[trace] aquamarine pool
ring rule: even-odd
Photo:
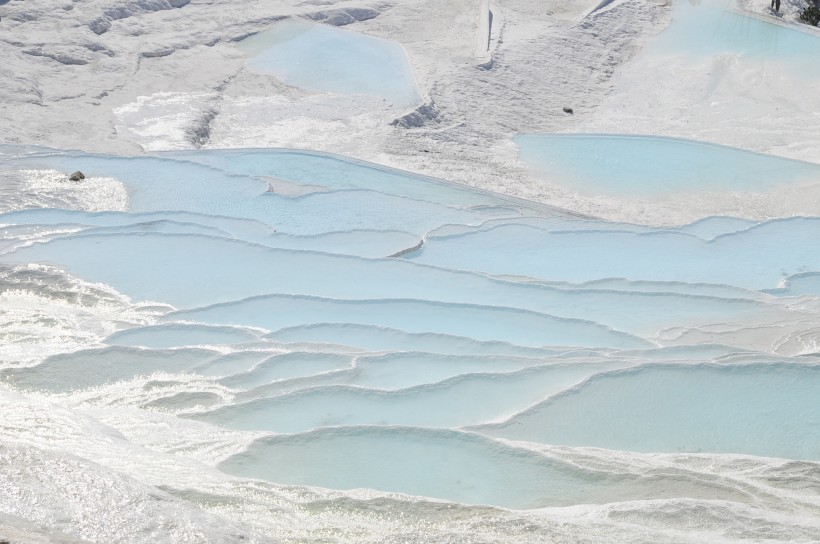
[[[809,77],[815,77],[820,66],[820,34],[806,25],[790,25],[773,16],[760,16],[743,11],[737,0],[707,0],[696,5],[683,1],[673,2],[672,24],[655,38],[649,45],[645,54],[664,55],[684,55],[688,57],[730,55],[755,59],[761,61],[772,60],[800,65],[803,73]]]
[[[679,194],[715,191],[764,192],[786,185],[820,184],[820,165],[736,149],[724,146],[673,138],[640,136],[585,134],[527,134],[514,137],[521,159],[532,167],[536,174],[586,194],[601,194],[628,198],[632,197],[647,198]]]
[[[530,167],[534,175],[586,196],[597,195],[633,199],[680,198],[708,193],[733,192],[741,195],[820,185],[820,165],[684,139],[650,136],[589,133],[585,134],[521,134],[515,137],[520,159]],[[791,77],[796,84],[782,88],[794,91],[803,85],[807,93],[813,93],[820,81],[820,32],[805,25],[784,23],[773,14],[758,15],[743,11],[737,0],[709,0],[702,2],[677,1],[672,3],[670,25],[647,43],[636,58],[642,67],[672,65],[704,76],[704,83],[695,90],[711,97],[709,88],[732,76],[732,85],[740,85],[738,102],[750,101],[742,85],[765,85],[768,77]],[[760,107],[759,116],[777,115],[778,102],[773,102],[771,110]],[[785,104],[800,100],[799,93],[781,97]],[[727,65],[743,75],[724,75]],[[713,100],[732,101],[735,96],[721,96]],[[710,109],[711,103],[707,100],[696,107]],[[718,126],[723,120],[717,117],[713,122]]]
[[[420,100],[412,68],[404,50],[398,43],[372,36],[298,19],[289,19],[278,23],[270,29],[244,39],[238,45],[249,56],[248,65],[254,71],[274,74],[287,84],[311,90],[344,94],[361,94],[380,97],[398,107],[411,107]]]
[[[128,193],[127,210],[90,212],[69,207],[19,208],[0,214],[0,295],[33,285],[38,297],[57,297],[61,306],[76,300],[81,322],[91,319],[96,293],[112,291],[150,312],[151,318],[125,327],[115,320],[96,343],[47,356],[28,367],[0,368],[0,380],[21,391],[65,396],[128,390],[134,409],[162,410],[196,425],[215,425],[247,441],[213,464],[226,473],[283,484],[410,494],[435,499],[518,508],[677,498],[748,501],[748,495],[710,473],[645,470],[643,453],[766,456],[795,461],[817,461],[819,371],[816,349],[817,314],[809,300],[793,301],[784,281],[803,297],[810,296],[820,267],[820,218],[793,218],[756,222],[717,217],[674,228],[656,228],[563,216],[557,210],[330,155],[279,150],[178,152],[149,157],[120,157],[0,145],[0,173],[10,177],[24,171],[49,176],[82,168],[90,185],[111,177]],[[75,281],[91,282],[78,294],[70,290]],[[718,164],[725,149],[707,146]],[[19,332],[0,332],[15,343]],[[584,463],[594,448],[599,460]],[[294,192],[276,192],[286,183]]]

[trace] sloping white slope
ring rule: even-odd
[[[509,136],[518,131],[575,130],[576,119],[561,112],[564,105],[575,107],[578,117],[592,115],[611,88],[611,74],[668,21],[667,9],[654,2],[616,2],[578,22],[593,4],[578,0],[565,2],[520,0],[491,3],[490,61],[480,66],[474,52],[479,13],[474,1],[410,0],[395,5],[360,2],[220,2],[84,0],[58,6],[47,0],[12,1],[0,7],[0,48],[4,61],[4,84],[0,90],[0,117],[6,120],[0,142],[39,144],[96,151],[131,153],[207,145],[211,147],[288,146],[334,151],[474,185],[543,200],[554,198],[547,190],[539,189],[519,162]],[[319,94],[283,85],[274,76],[252,73],[234,42],[291,15],[304,15],[327,22],[344,23],[366,18],[349,28],[398,41],[408,52],[426,107],[409,128],[389,124],[408,113],[355,97]]]
[[[625,132],[688,137],[811,161],[820,161],[820,135],[812,123],[820,98],[772,66],[743,64],[728,56],[693,64],[636,55],[643,45],[670,22],[669,2],[628,0],[600,3],[587,0],[503,0],[491,3],[489,55],[475,57],[480,3],[472,0],[407,0],[400,3],[264,1],[237,2],[84,0],[58,6],[47,0],[11,1],[0,7],[0,51],[4,60],[0,115],[6,121],[0,143],[39,143],[64,148],[125,153],[199,147],[301,147],[335,152],[550,203],[606,218],[657,223],[692,221],[698,214],[673,209],[648,217],[639,210],[579,197],[565,187],[533,177],[519,160],[510,136],[522,132]],[[282,84],[273,76],[252,72],[234,42],[289,16],[302,16],[397,41],[407,49],[423,101],[416,113],[365,97],[311,92]],[[744,6],[771,19],[767,2],[748,0]],[[795,21],[798,3],[783,2],[782,21]],[[562,112],[563,106],[574,108],[574,116]]]

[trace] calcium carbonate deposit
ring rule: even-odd
[[[0,0],[0,543],[300,543],[807,543],[820,541],[820,133],[817,129],[820,30],[798,22],[803,0],[786,0],[775,13],[767,0],[402,0],[395,2],[284,0]]]

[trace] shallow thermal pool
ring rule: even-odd
[[[406,53],[398,43],[372,36],[298,19],[289,19],[278,23],[270,29],[251,36],[238,43],[239,47],[248,54],[248,66],[255,71],[274,74],[287,84],[311,90],[344,94],[363,94],[382,98],[398,107],[411,107],[418,103],[419,97],[414,75]]]
[[[587,197],[617,198],[628,204],[640,200],[656,203],[661,200],[673,203],[670,214],[678,207],[744,211],[756,206],[766,211],[761,216],[816,213],[816,209],[801,201],[815,199],[820,185],[819,165],[691,140],[645,135],[599,134],[558,134],[521,134],[515,137],[520,159],[529,166],[534,175]],[[644,46],[633,61],[644,70],[671,64],[682,71],[669,77],[697,76],[695,83],[683,82],[674,93],[685,100],[655,114],[681,117],[680,125],[667,125],[667,134],[686,133],[687,114],[700,115],[705,111],[723,112],[711,119],[718,135],[725,116],[747,115],[752,118],[777,117],[779,104],[798,101],[803,89],[817,88],[820,69],[820,33],[808,26],[783,24],[777,17],[754,15],[740,10],[736,0],[712,0],[700,2],[676,1],[671,6],[672,23]],[[784,94],[770,103],[759,102],[756,90],[773,88]],[[649,98],[647,104],[656,107],[665,97],[663,90]],[[630,107],[645,103],[638,97],[626,97]],[[763,142],[749,141],[747,146],[764,146]],[[629,73],[629,66],[622,69],[633,77],[640,72]],[[725,107],[727,103],[737,105],[737,110]],[[622,120],[629,125],[628,113]],[[701,137],[708,141],[709,131]]]
[[[783,287],[820,271],[820,219],[794,218],[759,222],[717,217],[670,229],[578,219],[549,208],[328,155],[279,150],[178,152],[155,157],[128,158],[10,146],[1,148],[0,167],[23,195],[0,214],[0,295],[6,299],[6,348],[0,376],[12,390],[104,408],[126,436],[138,437],[139,418],[159,413],[188,434],[152,447],[197,451],[225,432],[234,437],[202,458],[217,473],[287,485],[412,495],[459,503],[519,509],[639,500],[720,500],[740,504],[774,500],[766,482],[738,485],[717,461],[739,455],[758,464],[820,461],[820,416],[814,393],[819,389],[817,296],[802,288],[799,302]],[[64,173],[80,168],[89,176],[77,188],[106,180],[126,196],[121,210],[89,211],[62,197]],[[747,166],[738,160],[721,165],[728,179]],[[711,461],[692,466],[690,454]]]
[[[820,217],[788,217],[763,221],[721,216],[664,228],[578,217],[558,209],[323,153],[283,150],[203,150],[125,157],[0,144],[0,529],[9,515],[85,542],[403,542],[666,542],[815,541],[819,532],[818,475],[820,467]],[[659,138],[556,135],[518,137],[523,156],[579,191],[632,197],[719,188],[728,192],[766,191],[781,184],[817,183],[819,167],[710,145]],[[390,42],[303,21],[288,21],[242,42],[252,67],[314,92],[370,94],[398,106],[418,100],[405,54]],[[735,48],[744,34],[719,25],[760,23],[725,12],[723,3],[699,6],[716,19],[701,30],[710,47]],[[87,178],[73,183],[66,178],[79,168]]]
[[[790,64],[795,68],[795,77],[801,73],[810,78],[816,77],[816,70],[820,65],[820,39],[814,30],[800,25],[784,24],[774,17],[756,15],[740,10],[738,0],[709,0],[701,2],[674,2],[672,9],[672,24],[659,34],[641,53],[652,55],[678,55],[693,58],[704,56],[731,55],[740,58],[752,58],[760,62],[773,61]]]
[[[643,136],[584,134],[523,134],[515,137],[521,160],[530,165],[539,177],[543,177],[585,194],[597,194],[628,198],[653,198],[714,192],[762,193],[788,186],[815,186],[820,184],[820,165],[767,155],[728,147],[680,139]]]

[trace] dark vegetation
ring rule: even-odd
[[[802,10],[799,17],[801,21],[814,26],[818,26],[818,23],[820,23],[820,6],[818,6],[816,1],[812,0],[809,0],[809,5]]]

